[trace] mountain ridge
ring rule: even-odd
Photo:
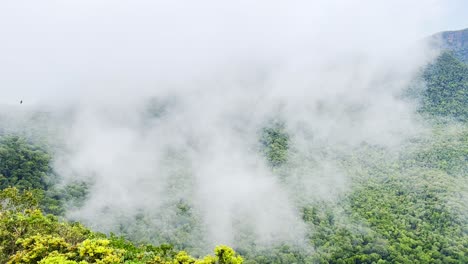
[[[444,50],[448,50],[452,51],[457,58],[466,63],[468,63],[468,28],[463,29],[451,31],[443,31],[435,34],[431,36],[439,41],[439,47]]]

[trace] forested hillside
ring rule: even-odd
[[[452,52],[447,51],[440,56],[435,63],[431,64],[425,72],[424,77],[427,87],[423,92],[423,100],[424,100],[421,111],[440,116],[445,116],[452,117],[461,121],[467,121],[468,115],[468,93],[468,65],[460,61],[453,56]]]
[[[93,231],[79,223],[67,219],[66,210],[81,207],[94,183],[90,181],[65,182],[54,168],[54,154],[60,153],[54,143],[44,139],[38,140],[31,134],[5,130],[0,137],[0,263],[178,263],[182,264],[199,263],[241,264],[283,263],[468,263],[468,66],[449,52],[444,52],[421,72],[421,77],[425,83],[424,89],[411,92],[413,103],[418,104],[417,115],[428,126],[426,131],[406,139],[396,150],[365,142],[346,150],[338,145],[328,146],[324,143],[316,147],[319,158],[302,157],[300,148],[286,129],[286,121],[279,118],[266,124],[259,132],[255,151],[260,153],[279,182],[285,185],[294,185],[297,171],[309,165],[313,170],[324,170],[325,166],[319,162],[326,159],[336,169],[351,176],[346,190],[330,200],[316,199],[313,193],[302,195],[301,186],[294,186],[298,191],[293,199],[300,213],[306,234],[305,241],[287,241],[269,246],[256,244],[248,230],[238,234],[238,245],[234,250],[224,245],[216,246],[213,255],[203,255],[204,231],[190,202],[184,200],[166,201],[176,214],[167,216],[177,219],[176,232],[169,236],[162,230],[146,229],[154,219],[142,212],[127,225],[121,224],[117,234],[105,234]],[[175,192],[189,184],[182,178],[174,181],[170,189]],[[153,107],[150,112],[158,117],[164,108]]]

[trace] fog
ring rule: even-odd
[[[445,9],[442,1],[337,1],[105,1],[14,1],[0,2],[0,114],[10,117],[12,127],[45,126],[62,148],[54,158],[54,169],[66,182],[85,181],[92,183],[89,196],[82,208],[70,208],[66,217],[82,221],[101,231],[126,231],[144,240],[159,241],[177,234],[188,225],[192,232],[186,243],[194,247],[209,248],[218,243],[239,244],[244,233],[260,244],[288,242],[301,243],[305,238],[305,227],[299,214],[301,197],[331,202],[348,190],[350,177],[335,164],[333,159],[319,155],[325,149],[351,151],[354,146],[364,143],[395,149],[407,138],[424,132],[424,126],[414,113],[415,104],[401,99],[401,94],[422,67],[436,55],[420,40],[426,24],[439,20]],[[285,181],[269,165],[259,149],[262,128],[271,124],[273,119],[284,124],[295,153],[290,158],[290,176]],[[43,111],[54,116],[49,123],[28,123],[34,111]],[[191,206],[193,223],[177,214],[180,202]]]

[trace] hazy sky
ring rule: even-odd
[[[187,61],[208,60],[205,54],[198,56],[201,47],[213,54],[211,60],[226,54],[238,57],[237,53],[246,54],[245,48],[256,54],[265,52],[265,47],[270,46],[273,54],[275,48],[283,49],[299,35],[309,34],[313,39],[313,32],[338,36],[349,39],[346,32],[362,33],[368,31],[364,36],[379,38],[378,34],[384,34],[389,37],[407,32],[407,36],[398,36],[413,41],[443,30],[458,29],[468,27],[468,0],[431,0],[420,2],[412,1],[407,3],[378,1],[373,3],[338,1],[331,4],[321,1],[283,1],[250,3],[246,1],[225,4],[207,1],[195,4],[178,0],[170,5],[170,1],[98,1],[49,1],[33,2],[19,0],[0,2],[0,55],[3,61],[0,65],[0,89],[9,91],[0,98],[1,103],[14,104],[21,98],[30,105],[41,97],[63,101],[65,95],[70,96],[72,90],[83,92],[89,84],[79,80],[88,80],[93,84],[103,81],[108,85],[105,74],[115,75],[116,71],[136,73],[128,78],[132,86],[149,68],[153,72],[160,70],[146,62],[162,62],[161,57],[168,57],[173,63],[175,55],[180,60],[188,55],[192,57]],[[153,54],[156,49],[186,50],[188,54],[172,53]],[[374,18],[375,29],[360,23]],[[130,69],[122,69],[123,65],[141,65]],[[39,86],[48,88],[48,94],[37,88],[30,88]],[[179,71],[180,65],[190,65],[185,62],[176,63]],[[356,11],[348,11],[354,6],[360,6]],[[238,45],[234,45],[238,39],[244,39]],[[381,18],[372,16],[381,12]],[[386,6],[387,10],[383,10],[378,6]],[[187,46],[198,51],[193,53]],[[346,19],[354,20],[350,24]],[[75,90],[71,86],[80,87]],[[126,85],[121,82],[117,85]]]
[[[440,1],[443,3],[445,10],[442,15],[438,20],[428,23],[427,30],[426,29],[427,34],[432,34],[436,32],[444,31],[449,30],[457,30],[461,29],[468,28],[468,18],[467,14],[468,10],[468,0],[447,0],[445,1]]]

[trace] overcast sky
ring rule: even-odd
[[[302,41],[303,45],[311,45],[312,40],[326,41],[324,35],[332,45],[345,41],[369,38],[368,45],[380,40],[381,44],[394,42],[385,38],[397,37],[414,41],[443,30],[454,30],[468,27],[468,0],[386,1],[367,2],[363,1],[255,1],[221,2],[205,0],[196,3],[181,1],[86,1],[40,1],[0,1],[0,75],[0,90],[8,92],[1,94],[0,103],[15,104],[21,98],[30,104],[42,97],[61,101],[74,92],[83,94],[89,85],[98,86],[142,86],[138,81],[150,85],[145,77],[150,76],[153,82],[156,77],[153,73],[158,71],[163,79],[174,73],[179,74],[188,68],[194,74],[193,70],[208,70],[204,67],[193,68],[196,61],[218,66],[218,59],[230,60],[227,55],[238,58],[241,53],[247,60],[259,55],[269,59],[282,52],[293,52]],[[117,74],[127,81],[112,82]],[[38,88],[47,87],[48,93]],[[322,35],[318,39],[314,34]],[[162,73],[160,67],[167,71]],[[362,43],[354,43],[362,47]]]
[[[440,18],[427,24],[427,34],[432,34],[436,32],[444,31],[449,30],[457,30],[461,29],[468,28],[468,0],[447,0],[442,2],[445,9]]]

